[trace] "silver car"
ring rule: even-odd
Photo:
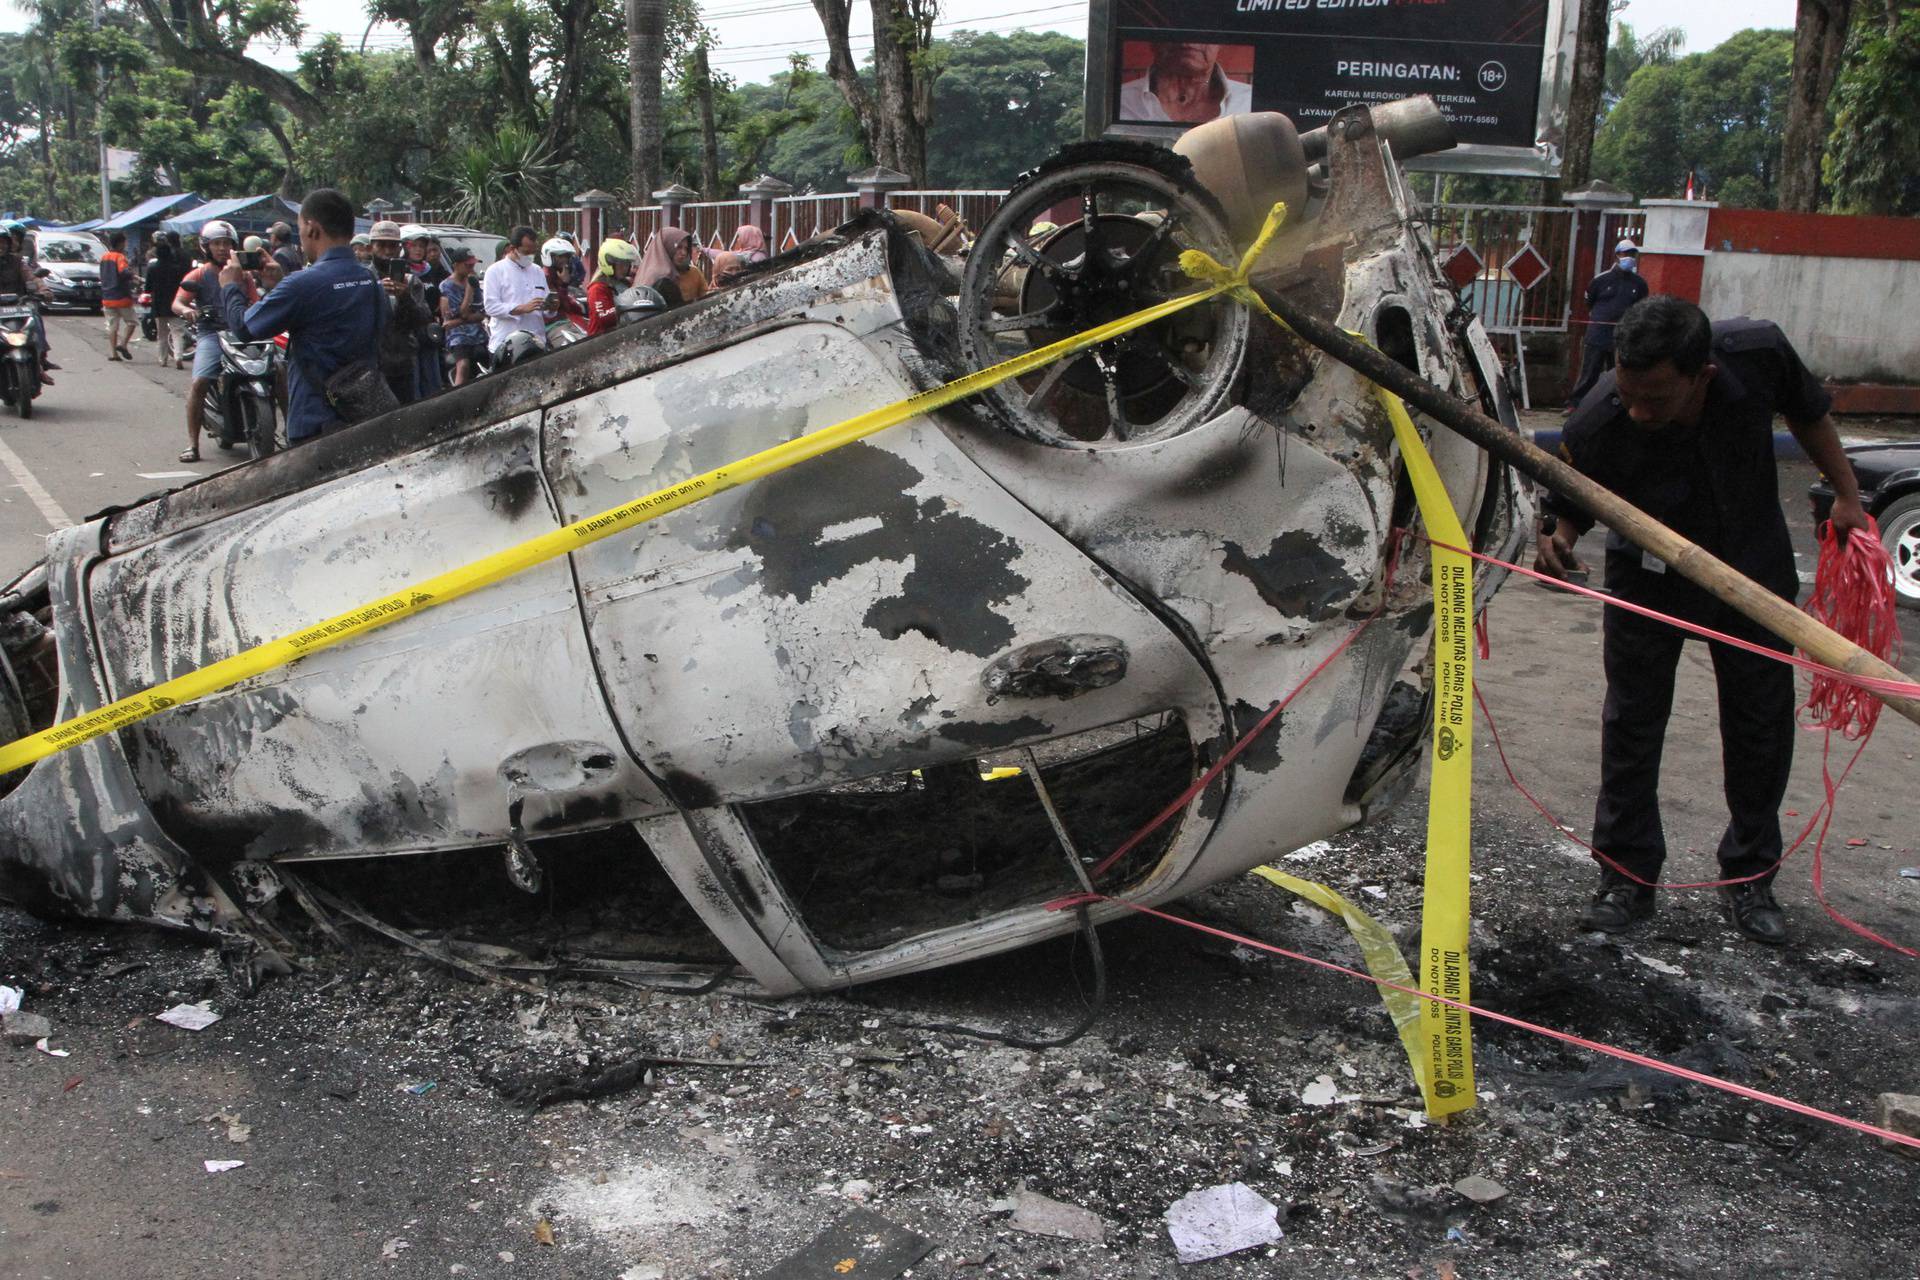
[[[1087,885],[1138,903],[1165,903],[1367,819],[1408,785],[1430,725],[1431,598],[1420,553],[1396,554],[1395,528],[1417,523],[1387,418],[1358,378],[1223,298],[1070,361],[522,573],[486,590],[59,754],[3,781],[0,866],[40,909],[268,937],[288,890],[360,867],[403,886],[412,868],[451,895],[498,891],[505,913],[537,918],[542,869],[558,871],[591,832],[621,841],[609,868],[645,864],[728,952],[734,971],[770,992],[828,989],[1023,945],[1076,927],[1052,902]],[[868,214],[700,302],[53,535],[46,560],[0,595],[0,732],[11,738],[679,480],[1190,288],[1177,254],[1198,247],[1224,260],[1278,190],[1297,204],[1265,277],[1509,424],[1513,413],[1490,344],[1455,306],[1381,134],[1357,107],[1304,151],[1287,125],[1282,182],[1216,200],[1178,155],[1133,144],[1083,144],[1040,167],[1011,194],[964,261],[936,258],[885,213]],[[1432,455],[1478,547],[1510,551],[1526,520],[1512,475],[1455,435],[1432,431]],[[1191,786],[1269,707],[1351,640],[1265,735],[1204,788]]]

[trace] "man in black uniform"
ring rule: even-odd
[[[1577,408],[1605,371],[1615,363],[1614,340],[1616,324],[1630,307],[1648,296],[1649,287],[1638,271],[1638,248],[1631,239],[1624,239],[1616,245],[1616,265],[1595,277],[1586,288],[1585,300],[1589,310],[1589,320],[1582,348],[1582,364],[1579,379],[1569,393],[1567,407],[1570,412]]]
[[[1829,413],[1830,398],[1774,323],[1744,318],[1713,324],[1690,302],[1662,294],[1627,310],[1616,332],[1617,368],[1605,375],[1563,430],[1562,454],[1573,466],[1785,599],[1795,599],[1800,582],[1779,498],[1772,440],[1772,418],[1781,413],[1807,453],[1835,485],[1832,524],[1845,536],[1867,526],[1855,481]],[[1731,819],[1717,849],[1723,879],[1766,873],[1760,879],[1721,889],[1723,911],[1741,934],[1772,945],[1787,941],[1786,924],[1769,886],[1783,847],[1778,817],[1793,752],[1795,694],[1789,666],[1716,640],[1709,644],[1718,689],[1724,786]],[[1684,632],[1619,608],[1605,609],[1601,789],[1595,812],[1593,846],[1643,881],[1656,882],[1666,853],[1658,803],[1659,768]],[[1606,583],[1616,597],[1784,652],[1792,647],[1614,534],[1606,546]],[[1603,865],[1599,888],[1580,919],[1581,928],[1616,932],[1653,913],[1654,890]],[[1556,576],[1579,567],[1572,546],[1594,521],[1557,494],[1545,500],[1536,567]]]

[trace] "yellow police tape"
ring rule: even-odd
[[[473,592],[525,570],[714,495],[783,470],[965,398],[1226,293],[1243,291],[1246,279],[1284,220],[1285,206],[1277,203],[1235,270],[1220,268],[1206,288],[1174,298],[907,398],[800,437],[510,547],[282,637],[264,643],[0,747],[0,776],[185,702],[196,700],[354,637]]]
[[[1285,218],[1285,206],[1277,203],[1236,268],[1228,268],[1197,249],[1182,252],[1180,266],[1208,286],[774,447],[520,543],[0,747],[0,775],[36,761],[453,599],[717,494],[796,465],[1227,293],[1284,326],[1246,282]],[[1427,989],[1465,1003],[1467,997],[1467,910],[1471,767],[1472,574],[1468,558],[1435,545],[1436,694],[1423,943]],[[1461,1011],[1429,1001],[1420,1006],[1420,1043],[1407,1043],[1431,1115],[1440,1116],[1475,1104],[1468,1025]],[[1390,419],[1423,516],[1436,541],[1462,545],[1467,541],[1429,455],[1397,396],[1374,388]],[[1257,873],[1343,916],[1378,976],[1405,983],[1406,966],[1382,927],[1331,889],[1263,867]],[[1411,1018],[1383,993],[1405,1042]]]
[[[1473,626],[1473,576],[1471,560],[1462,553],[1432,546],[1432,581],[1435,609],[1432,749],[1422,930],[1423,990],[1459,1003],[1452,1006],[1428,999],[1421,1004],[1421,1032],[1428,1070],[1421,1082],[1428,1113],[1436,1118],[1476,1106],[1470,1021],[1460,1006],[1469,1002],[1469,877],[1471,842]],[[1451,500],[1401,401],[1382,389],[1375,389],[1390,418],[1423,519],[1435,541],[1462,547],[1468,545]]]
[[[1379,981],[1413,989],[1416,983],[1392,933],[1361,909],[1329,886],[1290,875],[1270,866],[1258,866],[1251,872],[1339,917],[1361,949],[1370,974]],[[1378,990],[1409,1060],[1414,1077],[1420,1084],[1423,1097],[1428,1095],[1427,1081],[1431,1078],[1425,1045],[1420,1032],[1421,1006],[1409,991],[1383,986]]]
[[[1470,557],[1435,545],[1431,547],[1435,622],[1434,716],[1422,928],[1423,982],[1419,989],[1465,1004],[1469,1001],[1471,802],[1473,577]],[[1413,1065],[1429,1115],[1437,1119],[1477,1105],[1469,1017],[1461,1008],[1430,1000],[1419,1003],[1419,1053]],[[1388,415],[1422,516],[1435,542],[1468,545],[1451,499],[1402,401],[1383,387],[1374,386],[1374,394]],[[1210,281],[1257,309],[1282,328],[1288,327],[1241,278],[1196,250],[1183,253],[1180,264],[1190,275]],[[1384,929],[1327,887],[1299,881],[1342,905],[1328,908],[1345,918],[1375,977],[1400,981],[1374,966],[1376,950],[1361,933]],[[1401,994],[1382,989],[1382,996],[1405,1043],[1407,1030]],[[1406,969],[1396,948],[1388,948],[1400,974]]]

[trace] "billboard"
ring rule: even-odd
[[[1555,171],[1570,78],[1575,6],[1570,0],[1091,0],[1086,113],[1089,133],[1170,138],[1195,123],[1245,111],[1278,111],[1290,116],[1302,131],[1318,127],[1340,108],[1428,93],[1449,114],[1462,148],[1416,161],[1417,167],[1546,177]]]

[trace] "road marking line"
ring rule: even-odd
[[[13,450],[5,442],[0,442],[0,464],[10,474],[52,527],[57,530],[72,526],[74,522]]]

